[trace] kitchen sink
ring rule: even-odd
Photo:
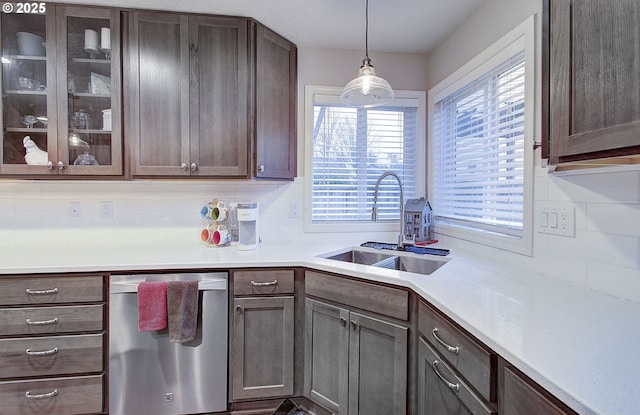
[[[351,248],[342,252],[320,255],[320,257],[332,260],[355,263],[389,269],[393,269],[403,271],[425,275],[429,275],[448,262],[432,255],[422,255],[406,252],[393,252],[377,250],[370,248]]]

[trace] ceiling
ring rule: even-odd
[[[294,42],[300,47],[334,48],[364,50],[365,16],[365,0],[191,0],[187,2],[172,0],[73,0],[60,0],[65,3],[100,4],[104,5],[242,16],[252,17]],[[369,0],[369,51],[417,53],[427,53],[443,39],[484,0]]]

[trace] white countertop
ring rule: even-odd
[[[501,264],[488,263],[468,253],[455,251],[448,256],[449,262],[429,276],[415,274],[323,259],[315,256],[349,246],[346,242],[329,244],[287,245],[263,244],[255,251],[239,251],[235,247],[211,248],[202,244],[166,241],[162,243],[131,244],[39,245],[24,247],[0,247],[0,274],[10,275],[19,274],[100,271],[165,270],[200,268],[277,267],[301,266],[408,287],[436,306],[471,333],[575,410],[580,414],[625,415],[640,414],[640,400],[638,374],[640,370],[640,304],[615,298],[559,280]]]

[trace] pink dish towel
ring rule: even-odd
[[[196,337],[198,313],[198,281],[171,281],[168,283],[167,296],[167,313],[169,336],[169,341],[173,343],[185,343],[193,341]]]
[[[142,282],[138,284],[138,324],[140,332],[161,330],[167,327],[167,282]]]

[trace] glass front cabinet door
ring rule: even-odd
[[[2,65],[2,155],[0,169],[1,175],[36,175],[81,176],[121,175],[123,167],[122,158],[120,45],[120,19],[118,10],[84,7],[46,5],[46,12],[25,14],[1,13]]]

